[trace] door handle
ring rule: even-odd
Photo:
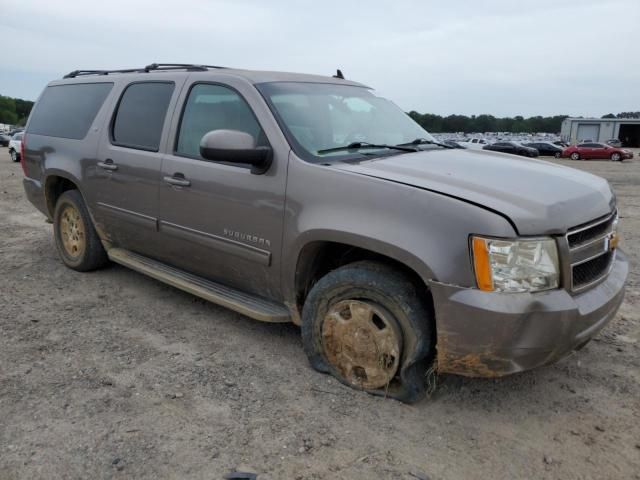
[[[118,166],[114,164],[112,159],[107,159],[103,162],[98,162],[97,164],[100,168],[111,171],[114,171],[118,169]]]
[[[190,181],[184,178],[185,177],[181,174],[174,174],[174,176],[165,176],[163,180],[167,183],[171,185],[176,186],[187,187],[191,185]]]

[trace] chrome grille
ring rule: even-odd
[[[599,237],[612,231],[612,226],[617,215],[613,214],[599,223],[591,224],[581,227],[576,227],[572,229],[573,233],[570,232],[567,236],[569,247],[573,248]]]
[[[596,284],[606,276],[609,272],[616,253],[610,249],[610,240],[617,221],[617,213],[615,212],[608,216],[589,223],[570,229],[566,236],[569,249],[571,278],[570,286],[572,291],[577,292]]]

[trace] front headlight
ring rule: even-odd
[[[474,236],[472,240],[472,252],[475,274],[478,288],[485,291],[510,292],[531,292],[559,288],[559,265],[556,241],[551,238],[511,240],[492,239]]]

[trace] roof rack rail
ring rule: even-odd
[[[197,71],[206,71],[209,69],[222,69],[226,67],[210,65],[190,64],[155,63],[153,63],[141,68],[110,70],[75,70],[65,75],[63,78],[74,78],[79,76],[94,75],[105,75],[121,73],[148,73],[152,71],[178,70]]]

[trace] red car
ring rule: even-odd
[[[633,158],[633,152],[622,148],[617,148],[606,144],[585,142],[577,145],[573,145],[568,147],[563,150],[562,155],[563,158],[571,158],[572,160],[587,159],[609,159],[613,161],[621,161]]]

